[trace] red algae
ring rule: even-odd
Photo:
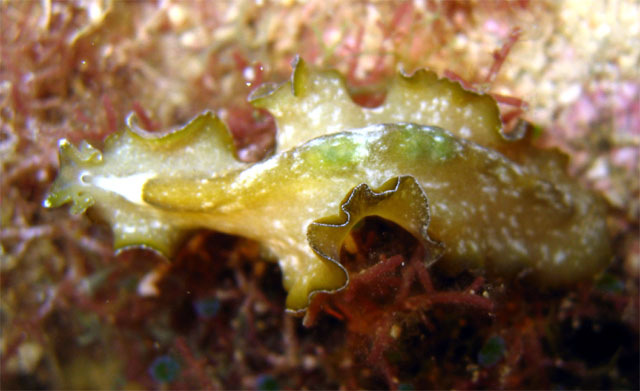
[[[638,388],[638,256],[637,87],[637,5],[632,2],[568,2],[561,8],[551,1],[439,2],[365,2],[311,1],[304,4],[264,2],[132,3],[94,1],[84,2],[1,2],[0,127],[0,318],[2,351],[0,389],[71,388],[181,388],[204,389],[253,388],[276,383],[280,388],[423,389]],[[385,80],[401,66],[408,71],[429,66],[441,74],[447,69],[474,84],[483,81],[494,63],[491,53],[503,47],[514,27],[523,31],[488,89],[498,101],[503,95],[527,101],[529,109],[517,115],[531,121],[542,134],[536,142],[560,146],[571,154],[571,167],[581,181],[603,193],[611,205],[606,215],[614,238],[614,262],[595,283],[584,283],[565,291],[533,292],[520,284],[467,273],[452,277],[411,262],[415,247],[410,236],[381,241],[397,229],[368,220],[353,233],[356,246],[345,246],[342,260],[356,271],[385,271],[367,275],[346,300],[347,290],[332,296],[318,295],[313,328],[284,313],[285,292],[280,285],[282,274],[255,242],[203,231],[189,237],[172,264],[143,249],[112,256],[112,238],[106,229],[62,210],[44,210],[40,204],[57,168],[56,142],[59,138],[100,140],[117,129],[135,105],[162,129],[179,124],[208,107],[248,116],[252,109],[243,100],[251,88],[242,69],[261,63],[263,81],[284,81],[294,54],[300,54],[318,67],[339,69],[369,108],[381,104]],[[262,118],[238,122],[239,146],[263,151]],[[171,383],[159,383],[148,374],[156,358],[169,355],[179,363],[180,373]],[[504,356],[491,367],[482,366],[477,357],[486,342],[497,335],[504,341]],[[194,308],[196,302],[217,298],[221,307],[215,316],[203,319]],[[351,308],[360,301],[381,317],[366,325],[367,315]],[[395,297],[416,298],[411,311]],[[395,317],[382,309],[398,309]],[[234,52],[245,60],[237,64]]]

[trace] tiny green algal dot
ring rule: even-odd
[[[256,389],[260,391],[275,391],[280,390],[277,380],[271,375],[260,375],[256,381]]]
[[[205,298],[198,300],[194,303],[194,307],[198,315],[203,318],[211,318],[216,316],[219,311],[220,307],[220,302],[217,298],[213,297],[214,298]]]
[[[168,355],[164,355],[156,358],[152,363],[149,368],[149,373],[154,380],[160,383],[168,383],[174,381],[178,377],[180,370],[180,366],[178,362],[172,357]]]
[[[478,354],[478,362],[481,366],[486,367],[490,367],[494,365],[503,358],[505,354],[506,346],[505,342],[503,338],[499,336],[491,336],[486,342]]]

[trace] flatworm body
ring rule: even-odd
[[[154,138],[137,129],[131,120],[127,129],[108,138],[103,154],[84,142],[78,150],[65,141],[61,141],[61,171],[44,205],[54,207],[73,200],[73,212],[81,212],[90,206],[113,227],[116,249],[142,244],[170,256],[186,233],[196,228],[208,228],[259,240],[277,256],[287,292],[287,309],[305,310],[313,292],[341,290],[350,280],[339,258],[340,249],[352,226],[366,216],[378,216],[396,222],[421,241],[429,264],[434,262],[452,274],[466,269],[484,269],[490,274],[510,276],[525,272],[532,280],[553,286],[591,277],[609,262],[610,252],[602,200],[578,186],[565,172],[565,158],[559,152],[538,150],[530,146],[526,136],[514,141],[503,135],[496,103],[491,97],[464,90],[460,85],[426,71],[395,78],[384,105],[373,109],[360,108],[350,100],[342,79],[334,72],[313,72],[301,61],[296,64],[291,81],[277,87],[265,86],[250,98],[255,105],[272,111],[278,126],[277,151],[270,157],[253,165],[237,161],[227,127],[211,113],[202,114],[180,130]]]

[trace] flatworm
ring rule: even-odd
[[[535,282],[555,286],[591,277],[605,266],[610,258],[609,238],[605,222],[605,204],[599,197],[581,188],[566,172],[566,157],[556,150],[540,150],[531,145],[529,134],[511,138],[503,134],[497,104],[491,96],[465,90],[460,84],[421,70],[410,76],[399,74],[393,81],[382,106],[367,109],[354,104],[339,73],[313,71],[301,60],[296,62],[291,80],[279,86],[265,85],[250,96],[250,102],[273,113],[278,129],[276,152],[264,160],[253,164],[238,161],[228,127],[210,111],[200,115],[180,129],[154,137],[137,128],[131,116],[125,129],[107,138],[103,153],[84,141],[78,149],[65,140],[60,140],[60,172],[44,204],[53,208],[71,201],[74,214],[91,208],[112,226],[116,249],[145,245],[170,257],[187,233],[197,228],[206,228],[259,240],[277,256],[282,272],[288,310],[305,310],[313,293],[343,289],[349,282],[348,272],[340,263],[340,247],[355,223],[370,215],[393,221],[415,236],[425,248],[425,263],[437,263],[450,274],[469,269],[483,269],[489,274],[513,276],[523,272]]]

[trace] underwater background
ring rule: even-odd
[[[338,1],[115,1],[1,1],[0,6],[0,389],[531,389],[638,389],[640,241],[640,4],[636,1]],[[397,227],[379,219],[369,219],[354,230],[343,258],[361,277],[338,298],[319,297],[310,320],[286,314],[280,270],[256,242],[204,230],[191,235],[172,262],[144,249],[113,253],[111,231],[84,215],[72,215],[66,207],[48,210],[41,205],[58,169],[58,140],[64,137],[76,144],[85,139],[100,147],[105,137],[122,128],[132,110],[148,130],[160,130],[183,124],[205,109],[213,110],[231,127],[241,160],[256,161],[270,153],[276,128],[268,113],[248,105],[246,96],[261,83],[287,81],[296,54],[317,69],[335,69],[345,76],[354,101],[371,108],[383,102],[386,84],[396,72],[428,68],[476,90],[496,94],[507,126],[522,118],[533,124],[541,147],[558,147],[570,156],[570,171],[584,186],[601,194],[609,204],[607,221],[615,254],[609,267],[593,280],[559,290],[539,290],[516,281],[487,279],[469,272],[453,277],[424,272],[404,273],[414,239]],[[434,292],[432,301],[417,303],[414,311],[398,312],[393,296],[404,285],[415,291],[429,285]],[[366,303],[369,314],[359,311]]]

